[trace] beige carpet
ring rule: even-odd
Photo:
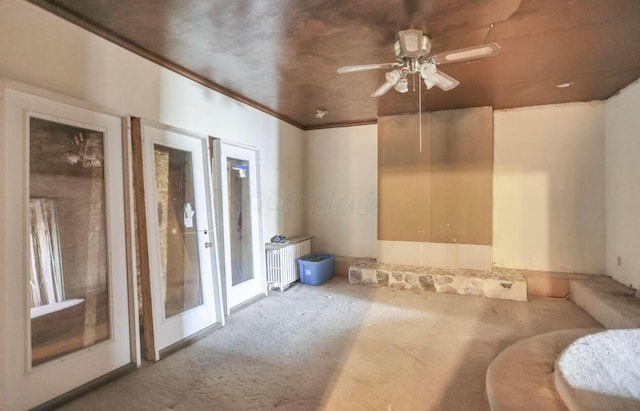
[[[321,286],[296,285],[283,293],[276,292],[231,316],[226,327],[215,332],[193,345],[157,363],[146,363],[143,368],[67,405],[66,410],[250,410],[268,409],[291,410],[486,410],[485,373],[493,358],[509,345],[530,336],[560,329],[598,327],[598,323],[568,300],[534,299],[528,302],[519,302],[346,284],[345,277],[338,277]]]

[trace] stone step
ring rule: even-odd
[[[364,258],[356,261],[349,269],[349,282],[353,284],[361,284],[394,287],[405,289],[412,289],[427,290],[445,293],[479,296],[520,301],[527,301],[527,284],[525,278],[516,270],[501,269],[497,271],[492,271],[461,269],[451,269],[378,263],[375,259]]]
[[[640,329],[616,329],[590,334],[577,339],[567,346],[558,358],[555,364],[554,382],[557,393],[568,408],[573,411],[594,411],[598,410],[619,411],[640,409],[640,333]]]
[[[555,370],[554,365],[557,357],[567,346],[580,337],[601,331],[597,329],[571,329],[542,334],[522,340],[508,347],[497,356],[488,368],[486,376],[487,398],[492,411],[509,411],[513,410],[530,411],[544,410],[549,411],[563,411],[567,408],[555,389],[553,375]]]

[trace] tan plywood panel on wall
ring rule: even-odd
[[[405,115],[382,117],[378,118],[378,240],[413,241],[426,242],[431,241],[431,189],[430,166],[431,125],[429,112],[422,115],[422,152],[420,152],[420,132],[418,115]]]
[[[432,191],[431,214],[431,242],[488,245],[492,244],[492,185],[493,163],[493,110],[489,107],[433,112],[431,118],[431,179]]]

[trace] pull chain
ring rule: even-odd
[[[421,117],[422,113],[421,106],[421,94],[422,96],[421,87],[422,81],[418,81],[419,85],[419,105],[418,109],[419,113],[419,152],[422,153],[422,124]],[[414,77],[414,82],[415,80],[415,75]]]

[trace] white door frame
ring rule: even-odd
[[[262,230],[262,216],[260,174],[260,164],[259,151],[253,147],[228,142],[223,140],[220,145],[220,165],[220,181],[224,239],[226,311],[229,315],[232,309],[263,294],[267,296],[267,288],[265,272],[264,249]],[[254,275],[254,279],[240,285],[240,296],[233,294],[238,292],[232,289],[231,272],[232,274],[228,200],[228,192],[227,157],[249,161],[253,166],[249,175],[251,204],[252,237],[252,248]]]
[[[138,357],[132,349],[136,344],[131,325],[135,316],[135,293],[128,293],[133,281],[130,240],[127,236],[125,202],[128,181],[125,174],[125,159],[123,145],[126,117],[87,103],[17,83],[0,80],[0,188],[0,313],[0,380],[0,409],[25,409],[37,406],[117,369],[136,362]],[[41,118],[85,128],[99,129],[104,132],[105,168],[105,212],[107,217],[110,305],[110,338],[91,346],[31,368],[30,329],[30,318],[27,293],[28,241],[27,207],[29,199],[29,157],[28,118],[30,114]]]
[[[208,137],[160,124],[147,120],[142,120],[143,158],[148,247],[154,341],[154,358],[159,361],[162,351],[204,329],[216,325],[224,325],[221,278],[218,260],[216,230],[212,204],[212,187],[208,143]],[[206,235],[197,219],[199,253],[201,266],[202,304],[169,318],[165,318],[162,290],[157,221],[154,146],[156,144],[192,153],[192,169],[196,200],[196,216],[206,216],[207,222]],[[198,193],[198,185],[202,186],[202,191]],[[205,246],[205,242],[209,242],[212,246]]]

